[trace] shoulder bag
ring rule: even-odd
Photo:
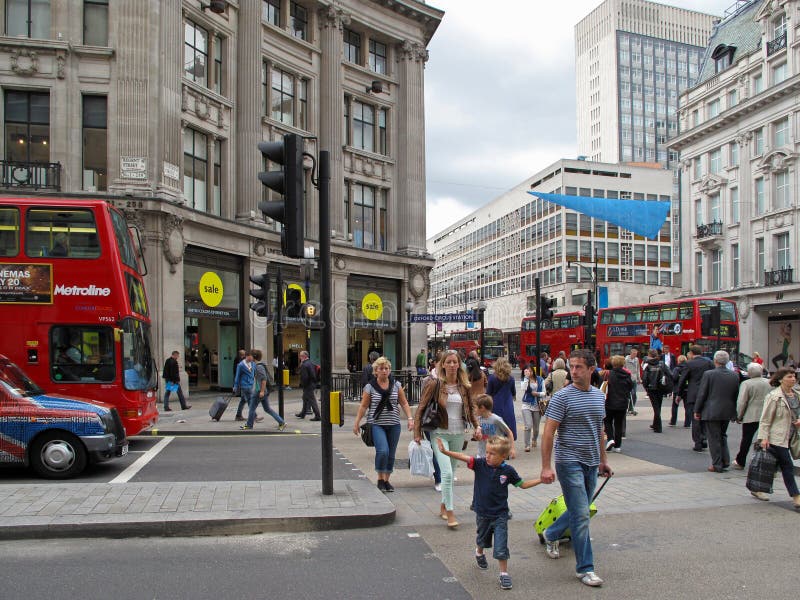
[[[372,432],[372,423],[365,423],[360,426],[361,434],[361,438],[364,443],[367,447],[374,447],[374,442]]]
[[[438,400],[440,389],[440,381],[437,379],[433,393],[428,402],[424,408],[420,421],[422,431],[432,431],[438,428],[441,421],[440,408]]]

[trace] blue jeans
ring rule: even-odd
[[[394,465],[396,450],[399,441],[401,429],[400,424],[392,425],[380,425],[372,423],[372,431],[375,450],[375,469],[377,473],[392,473]]]
[[[253,392],[250,398],[248,405],[249,411],[246,425],[249,427],[253,427],[256,416],[256,410],[260,400],[261,403],[266,413],[267,413],[281,425],[285,422],[280,416],[272,410],[269,404],[269,394],[267,393],[259,400],[258,392]]]
[[[180,384],[179,384],[176,392],[182,409],[186,409],[187,404],[183,393]],[[169,407],[169,399],[171,392],[169,391],[165,391],[163,399],[164,408],[165,412]]]
[[[239,388],[240,396],[240,401],[236,413],[236,417],[242,417],[243,408],[250,405],[250,402],[253,395],[252,389]]]
[[[508,514],[507,512],[502,515],[493,517],[487,516],[476,515],[477,532],[476,539],[476,546],[481,549],[492,548],[492,542],[494,537],[493,558],[497,560],[508,560],[510,556],[508,548]]]
[[[571,539],[576,558],[576,572],[583,573],[594,570],[589,525],[590,516],[589,507],[596,484],[598,473],[598,467],[585,465],[576,461],[569,462],[556,462],[555,467],[556,473],[563,492],[567,510],[544,533],[547,540],[555,541],[563,537],[568,527],[571,531]]]

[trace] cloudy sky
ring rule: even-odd
[[[577,156],[577,137],[575,128],[574,25],[600,4],[600,0],[564,0],[554,3],[538,0],[427,0],[430,4],[446,12],[444,18],[428,47],[430,55],[425,74],[427,194],[427,237],[430,237],[558,159]],[[722,16],[735,0],[673,0],[669,4]]]

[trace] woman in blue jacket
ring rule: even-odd
[[[515,441],[517,437],[517,429],[514,408],[514,401],[516,393],[515,383],[514,379],[511,375],[511,366],[508,360],[503,357],[499,357],[495,362],[493,367],[494,373],[489,376],[486,393],[493,397],[493,412],[502,418],[514,434]]]

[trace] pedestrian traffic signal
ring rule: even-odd
[[[317,319],[321,308],[315,303],[309,302],[302,305],[301,310],[301,319],[306,329],[319,329],[319,322]]]
[[[269,303],[270,281],[268,273],[258,275],[250,275],[249,280],[258,287],[250,290],[249,294],[258,300],[250,304],[250,309],[254,311],[259,317],[269,317]]]
[[[538,316],[541,321],[550,320],[554,317],[554,313],[553,308],[557,305],[557,300],[554,298],[549,298],[542,294],[540,297],[540,305],[538,313]]]
[[[303,303],[300,289],[296,287],[288,287],[286,291],[286,317],[291,318],[301,318]]]
[[[271,162],[282,165],[282,170],[259,172],[258,177],[263,185],[283,195],[283,201],[260,201],[259,208],[263,214],[283,224],[281,239],[282,255],[294,258],[304,258],[305,223],[304,218],[304,182],[302,137],[297,134],[285,134],[282,141],[260,142],[258,148],[262,155]]]

